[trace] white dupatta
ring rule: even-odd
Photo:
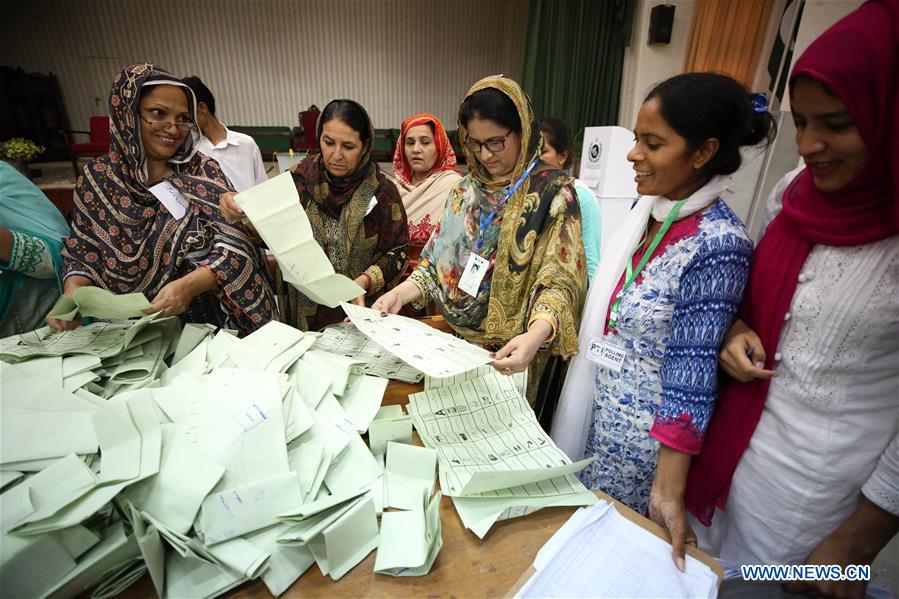
[[[574,462],[583,458],[594,405],[596,364],[584,357],[592,337],[603,338],[611,297],[636,247],[643,237],[650,214],[656,221],[664,221],[676,202],[660,196],[643,196],[625,217],[608,246],[603,250],[600,262],[589,288],[579,333],[579,352],[571,360],[551,427],[551,438]],[[680,220],[706,208],[719,198],[726,189],[727,177],[716,176],[689,197],[679,211],[676,220]]]

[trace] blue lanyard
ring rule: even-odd
[[[483,240],[486,230],[490,225],[494,219],[498,210],[504,205],[517,190],[524,181],[531,173],[533,169],[540,159],[537,155],[530,163],[526,169],[519,178],[513,185],[506,189],[502,198],[495,208],[491,212],[486,219],[481,220],[479,224],[479,230],[477,246],[477,251],[479,255],[483,244]]]

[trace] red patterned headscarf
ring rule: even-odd
[[[457,160],[450,141],[442,124],[438,118],[427,113],[413,116],[405,120],[402,124],[401,132],[395,150],[393,160],[394,175],[405,184],[411,185],[411,167],[405,154],[404,148],[406,135],[412,127],[427,124],[431,124],[434,130],[434,140],[437,150],[437,157],[434,165],[426,176],[440,171],[451,170],[456,171]]]

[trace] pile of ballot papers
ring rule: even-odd
[[[442,544],[434,449],[411,446],[411,418],[398,406],[380,407],[388,380],[365,372],[401,373],[406,379],[422,376],[382,351],[356,351],[369,342],[343,325],[324,335],[302,332],[274,321],[244,338],[207,325],[179,325],[177,319],[144,316],[137,320],[89,323],[65,333],[42,329],[0,341],[0,597],[71,597],[95,586],[94,597],[112,596],[148,572],[160,597],[214,597],[248,580],[261,579],[274,596],[282,593],[313,564],[336,581],[378,547],[376,572],[394,576],[427,574]],[[74,306],[60,306],[61,315],[90,310],[92,298],[82,293]],[[361,437],[374,421],[377,430],[377,458]],[[331,351],[336,338],[352,357]],[[145,301],[123,310],[132,315],[145,309]]]
[[[498,376],[485,350],[408,318],[342,304],[354,325],[340,324],[316,334],[274,322],[241,339],[228,330],[144,314],[149,305],[141,295],[115,296],[101,290],[85,288],[55,306],[53,317],[70,321],[80,316],[137,318],[91,322],[61,333],[47,328],[0,340],[0,597],[71,597],[94,587],[94,597],[113,596],[148,572],[159,597],[215,597],[249,580],[260,579],[276,597],[313,565],[336,581],[377,548],[374,571],[387,576],[422,576],[429,572],[442,546],[440,500],[449,495],[465,525],[482,538],[497,520],[526,514],[546,506],[592,505],[597,500],[572,474],[588,462],[571,463],[542,430],[524,398],[526,375]],[[411,396],[408,415],[400,405],[381,406],[389,378],[419,382],[425,374],[425,391]],[[411,446],[413,422],[426,447]]]

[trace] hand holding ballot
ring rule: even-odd
[[[314,238],[312,227],[304,209],[300,203],[298,193],[290,173],[282,174],[239,194],[234,199],[235,206],[244,212],[278,262],[284,280],[292,285],[315,303],[334,308],[343,302],[365,295],[365,290],[348,277],[336,273],[328,257]],[[230,220],[240,215],[229,206],[222,204],[223,215]]]
[[[243,219],[246,216],[240,206],[236,203],[235,199],[237,194],[233,192],[229,192],[222,195],[220,202],[220,209],[223,216],[229,223],[236,223]]]
[[[77,287],[72,293],[62,296],[48,315],[48,318],[67,322],[78,321],[82,317],[92,317],[104,319],[124,319],[143,316],[151,306],[142,293],[137,293],[117,295],[98,287],[90,286]]]

